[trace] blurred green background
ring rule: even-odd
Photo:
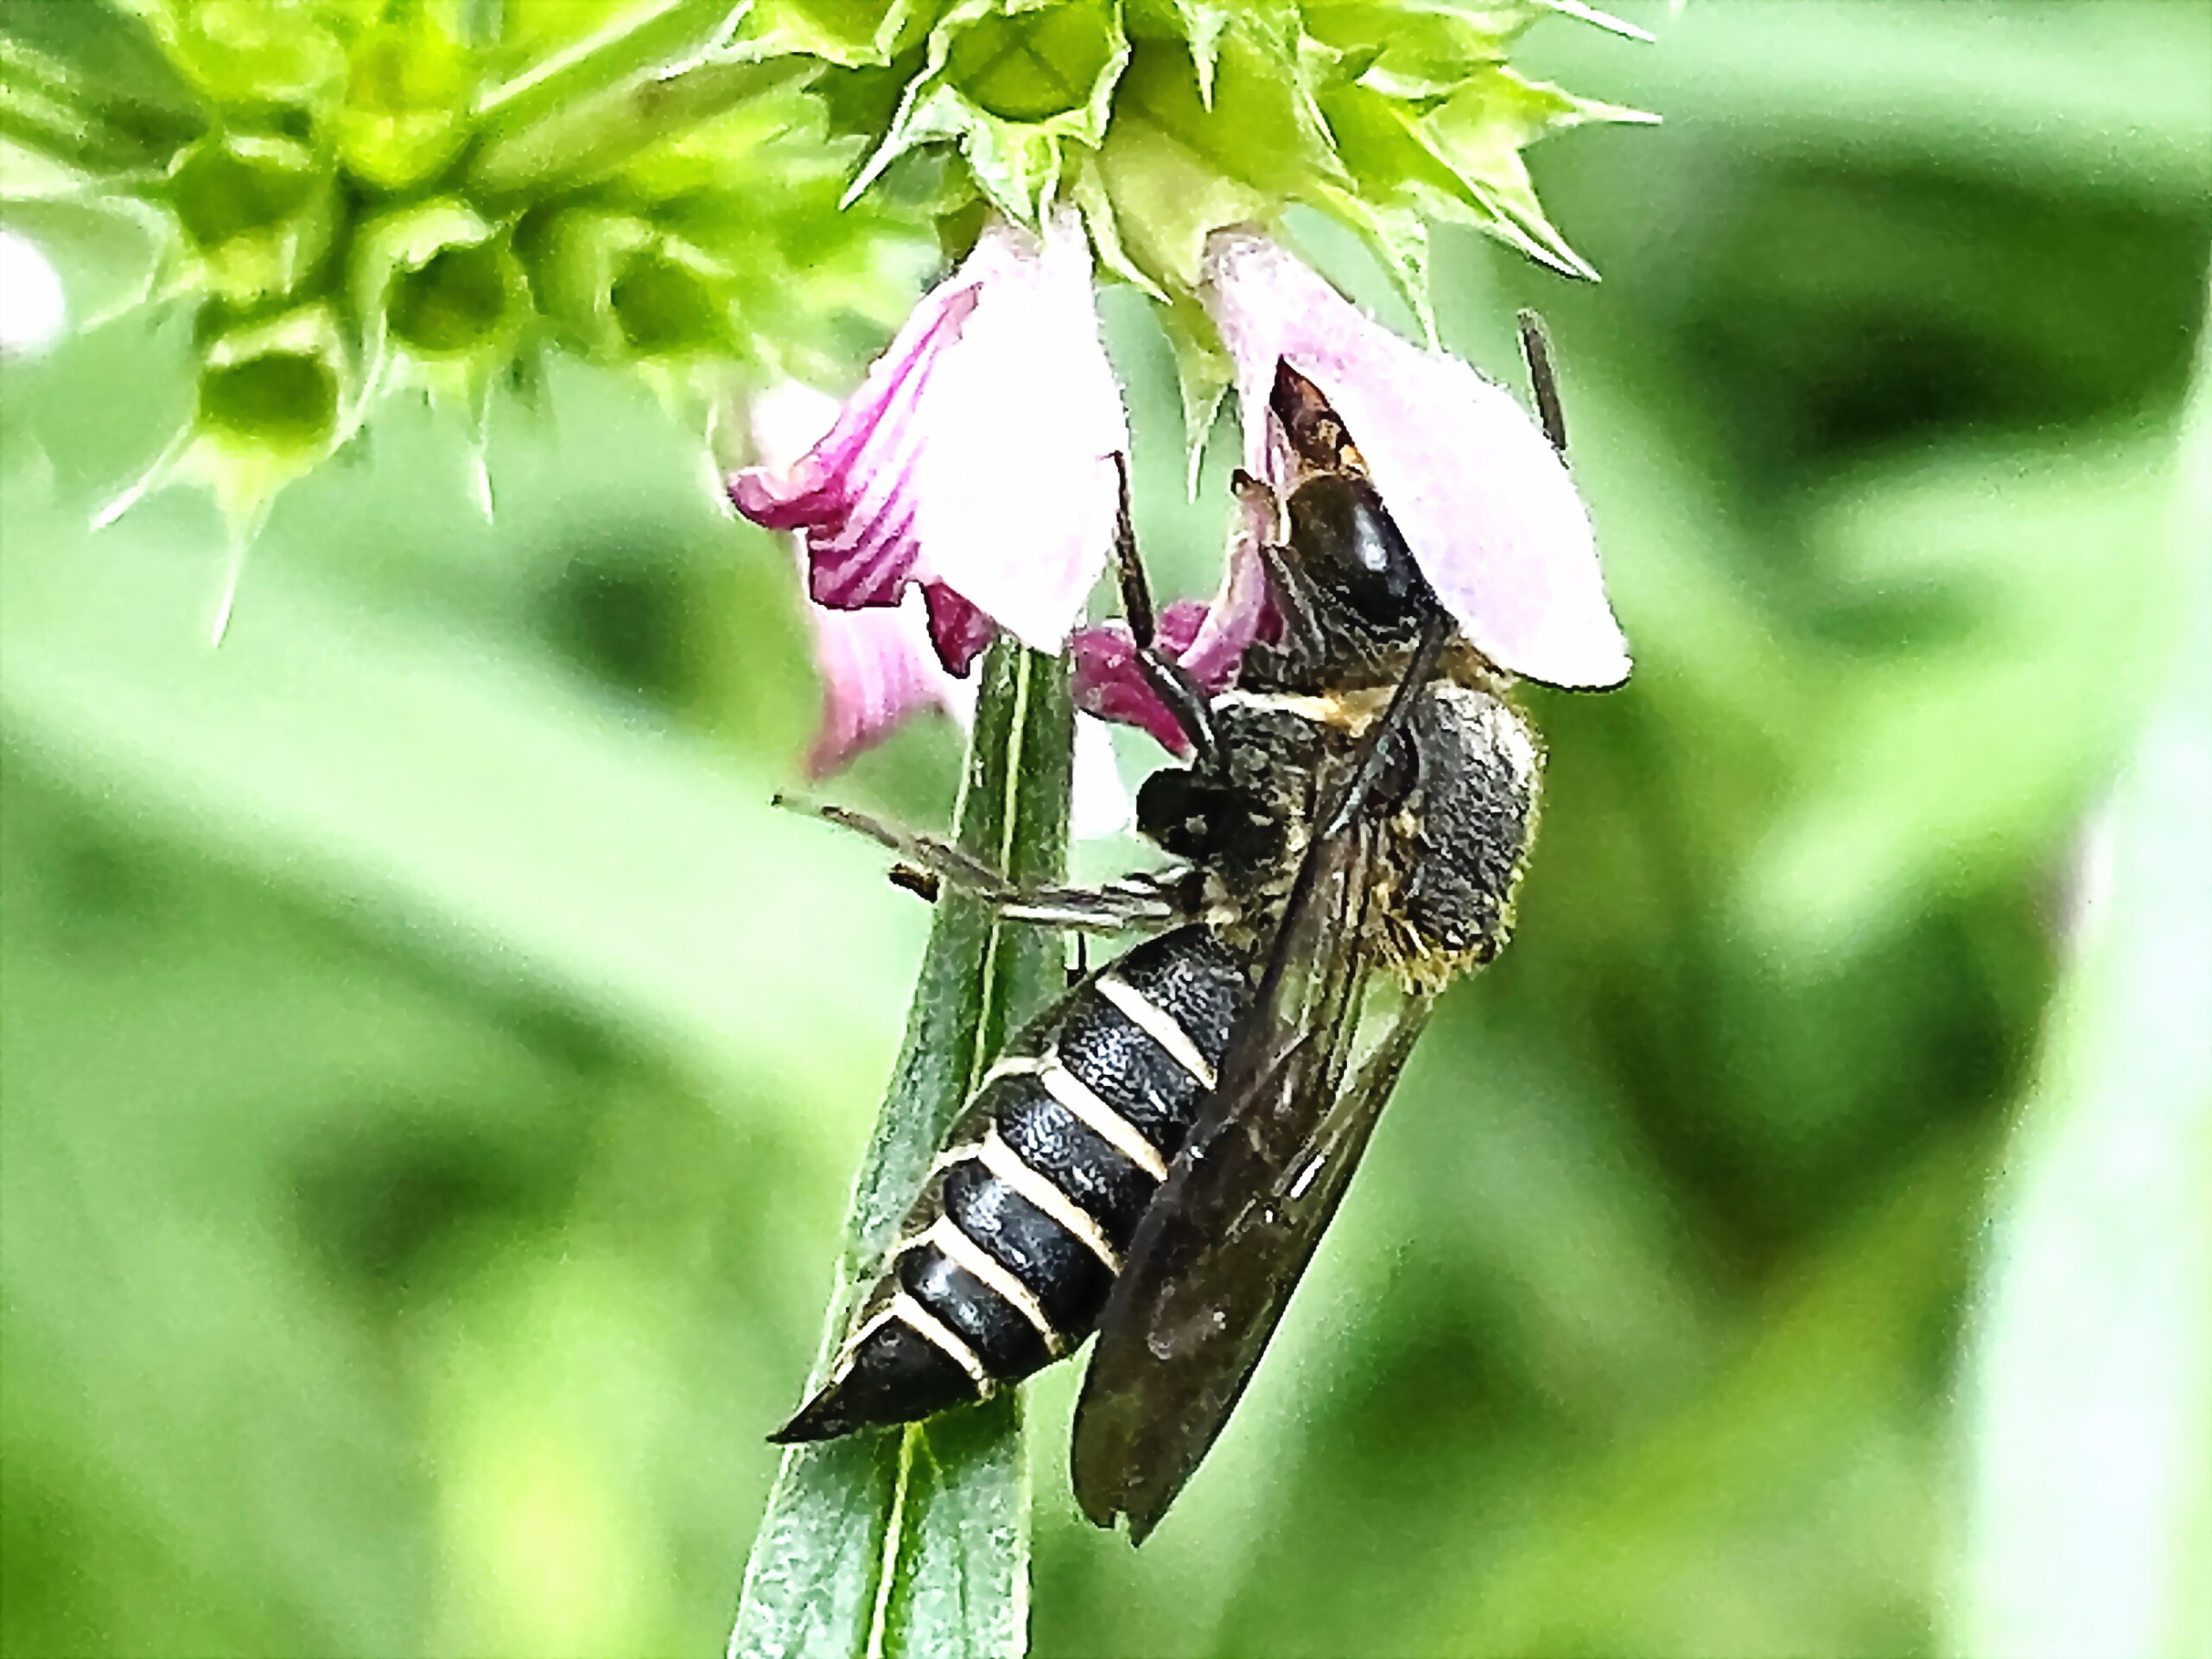
[[[1636,679],[1609,696],[1531,696],[1553,752],[1545,823],[1513,950],[1445,1004],[1252,1396],[1173,1519],[1140,1556],[1076,1518],[1062,1466],[1075,1367],[1035,1386],[1039,1654],[1904,1654],[1986,1645],[2002,1627],[1986,1502],[2009,1372],[1972,1380],[1970,1330],[1999,1357],[2010,1301],[1976,1290],[2001,1212],[2096,1093],[2108,999],[2066,985],[2081,835],[2159,700],[2203,553],[2173,509],[2212,231],[2212,7],[1705,1],[1637,11],[1660,45],[1539,29],[1529,67],[1667,120],[1558,139],[1534,160],[1554,216],[1606,280],[1576,289],[1449,231],[1435,257],[1446,341],[1510,378],[1512,307],[1544,308]],[[795,776],[816,703],[788,552],[719,512],[693,450],[645,393],[581,368],[557,378],[544,419],[503,410],[490,448],[498,521],[478,517],[460,442],[407,410],[278,505],[219,652],[204,644],[226,555],[205,502],[163,495],[94,537],[87,515],[145,467],[186,401],[182,327],[127,320],[5,368],[0,988],[4,1649],[10,1654],[598,1655],[719,1652],[775,1459],[760,1437],[791,1407],[814,1345],[844,1199],[896,1043],[927,917],[862,847],[767,808]],[[1173,365],[1127,291],[1106,301],[1137,434],[1141,530],[1168,587],[1205,588],[1225,518],[1222,442],[1198,503],[1184,503]],[[924,824],[948,810],[957,736],[916,728],[836,784],[841,797]],[[2120,1102],[2212,1153],[2188,1041]],[[2204,1337],[2155,1318],[2143,1374],[2187,1391]],[[2072,1239],[2116,1237],[2145,1185],[2124,1180],[2087,1198]],[[1320,263],[1395,317],[1355,248],[1309,226]],[[2133,1650],[2182,1652],[2206,1591]],[[2148,1240],[2160,1261],[2212,1257],[2199,1230]],[[68,271],[80,312],[113,276],[95,261]],[[1092,872],[1140,856],[1120,841],[1079,850]],[[2166,846],[2177,915],[2203,896]],[[2202,1444],[2151,1452],[2186,1476]]]

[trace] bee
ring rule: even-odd
[[[1088,1518],[1143,1541],[1182,1491],[1227,1422],[1332,1217],[1440,990],[1503,948],[1536,820],[1543,749],[1501,672],[1461,637],[1393,522],[1344,423],[1314,385],[1280,363],[1270,400],[1294,461],[1282,497],[1240,473],[1246,508],[1274,524],[1262,550],[1281,632],[1247,651],[1230,689],[1211,697],[1154,643],[1151,601],[1124,512],[1117,566],[1138,664],[1189,738],[1192,760],[1151,774],[1137,794],[1137,825],[1173,862],[1102,888],[1021,892],[954,849],[823,808],[899,852],[908,873],[975,890],[1009,918],[1096,931],[1135,928],[1153,936],[1083,978],[1010,1039],[955,1122],[887,1260],[818,1389],[772,1440],[807,1442],[921,1417],[990,1394],[1098,1338],[1074,1418],[1073,1490]],[[1564,448],[1541,351],[1531,348],[1547,432]]]

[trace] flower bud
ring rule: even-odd
[[[183,72],[209,99],[234,113],[281,120],[296,112],[325,109],[342,85],[346,70],[345,49],[319,14],[322,9],[304,0],[194,0],[194,3],[165,8],[153,16],[157,27],[166,24],[167,42]]]
[[[469,137],[468,117],[474,81],[466,53],[427,9],[418,9],[408,21],[373,29],[353,47],[345,97],[332,121],[339,158],[351,175],[377,190],[394,193],[429,182],[458,156]]]
[[[207,484],[236,532],[257,521],[276,493],[336,449],[350,431],[356,372],[336,318],[329,305],[315,302],[270,319],[210,332],[204,336],[194,418],[173,467],[176,475]],[[149,486],[168,480],[150,476]]]

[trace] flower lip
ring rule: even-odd
[[[935,642],[946,666],[963,673],[996,623],[1039,651],[1063,649],[1111,548],[1118,492],[1116,457],[1129,445],[1118,386],[1100,341],[1087,237],[1073,210],[1062,210],[1038,236],[1001,221],[988,226],[960,270],[923,299],[819,443],[788,467],[748,467],[729,480],[733,504],[755,523],[805,532],[810,592],[818,603],[837,608],[894,604],[910,585],[924,587]]]
[[[1325,423],[1294,397],[1279,410],[1275,393],[1283,365],[1314,387],[1436,594],[1470,642],[1503,671],[1557,686],[1592,689],[1618,683],[1630,671],[1626,645],[1605,598],[1590,519],[1560,458],[1512,395],[1452,357],[1419,348],[1375,322],[1276,243],[1249,232],[1227,232],[1210,241],[1202,296],[1235,362],[1248,469],[1281,493],[1287,489],[1303,447],[1332,442]]]

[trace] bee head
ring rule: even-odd
[[[1363,458],[1343,421],[1316,386],[1285,362],[1279,362],[1270,404],[1296,459],[1295,479],[1286,504],[1291,570],[1319,610],[1338,627],[1381,643],[1408,639],[1435,610],[1439,603],[1369,475]]]

